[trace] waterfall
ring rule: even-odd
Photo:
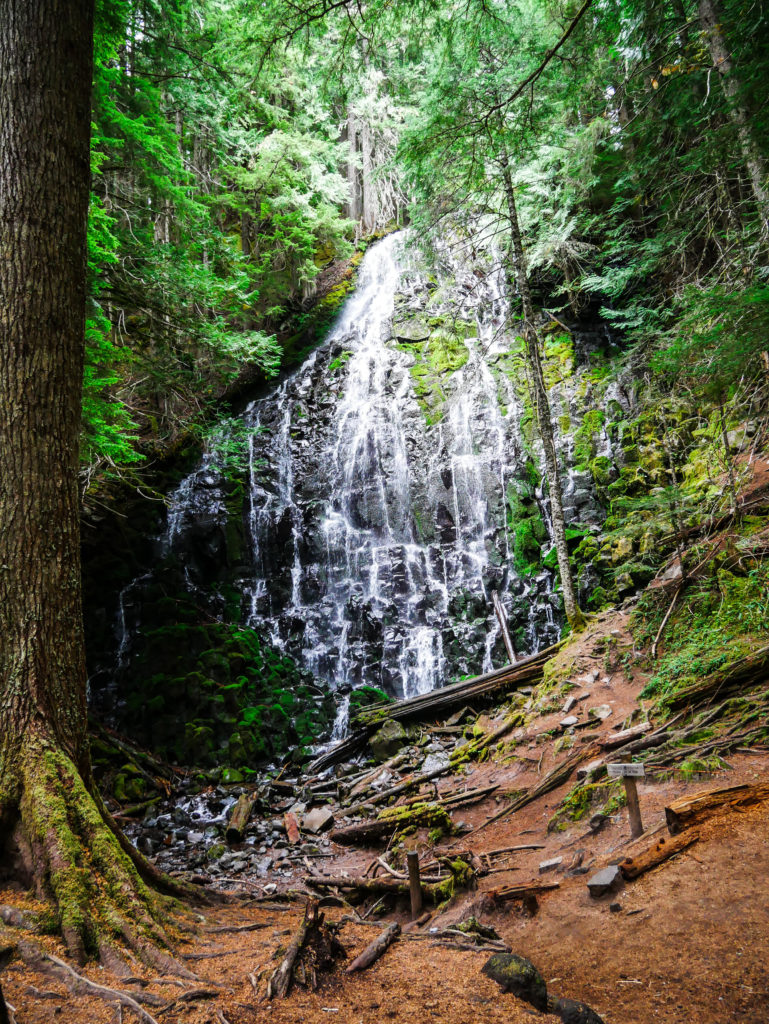
[[[551,579],[523,582],[512,571],[505,491],[524,461],[519,424],[522,411],[513,388],[490,370],[492,362],[509,344],[501,279],[494,273],[471,295],[467,287],[456,294],[474,328],[466,339],[467,359],[451,376],[439,421],[426,422],[412,371],[415,357],[407,344],[398,344],[391,328],[397,300],[417,310],[423,285],[405,260],[401,232],[372,245],[362,261],[358,283],[321,348],[268,395],[251,403],[243,415],[247,436],[247,499],[243,516],[249,552],[232,580],[243,596],[244,621],[339,690],[368,683],[401,697],[426,692],[459,675],[479,672],[505,660],[489,594],[495,588],[504,600],[520,602],[532,650],[558,634],[548,599]],[[215,456],[207,455],[201,467],[178,487],[173,497],[164,548],[184,561],[191,548],[184,538],[186,523],[226,523],[226,504],[216,478]],[[199,587],[202,573],[192,570],[190,584]]]

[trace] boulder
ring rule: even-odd
[[[302,829],[307,832],[317,834],[330,828],[334,822],[334,816],[330,809],[326,807],[316,807],[304,816],[302,823]]]
[[[450,767],[450,755],[445,751],[440,751],[430,752],[425,759],[420,768],[420,772],[428,773]]]
[[[429,339],[431,331],[429,325],[422,319],[417,317],[393,324],[393,333],[399,342],[413,343],[417,343],[425,341]]]
[[[553,1006],[552,1013],[559,1016],[563,1024],[604,1024],[603,1020],[591,1007],[581,1002],[565,998],[559,998]]]
[[[482,969],[482,973],[497,982],[504,992],[509,992],[543,1012],[547,1011],[547,994],[546,983],[537,968],[526,958],[510,953],[496,953],[490,957]]]
[[[590,894],[593,898],[598,898],[608,893],[613,892],[620,888],[623,884],[623,877],[618,865],[612,865],[605,868],[593,875],[587,883]]]
[[[406,731],[400,722],[389,720],[370,738],[369,744],[372,754],[376,761],[383,762],[396,755],[401,748],[408,742]]]
[[[613,712],[611,706],[607,704],[603,704],[589,709],[588,714],[590,718],[603,721],[611,717]]]
[[[539,865],[539,873],[543,874],[556,869],[563,863],[563,857],[557,857],[541,862]]]

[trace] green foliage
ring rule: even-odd
[[[218,419],[215,425],[206,431],[205,436],[206,449],[212,456],[218,469],[229,479],[236,479],[249,469],[249,445],[254,433],[253,428],[248,427],[243,419],[238,417],[224,417]]]
[[[716,569],[711,577],[702,583],[692,586],[679,605],[666,630],[664,652],[641,696],[655,698],[664,703],[665,698],[745,655],[765,636],[767,617],[769,613],[769,565],[762,563],[740,576],[726,568]],[[650,595],[644,595],[633,618],[634,630],[639,643],[650,642],[666,609]]]

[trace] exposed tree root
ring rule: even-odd
[[[100,985],[85,977],[54,955],[46,952],[27,942],[20,942],[18,946],[20,953],[27,964],[34,969],[63,982],[73,994],[83,994],[97,997],[105,1001],[132,1010],[143,1024],[158,1024],[157,1020],[140,1004],[134,996],[124,991]]]
[[[18,795],[12,846],[6,853],[13,860],[16,877],[52,906],[52,919],[43,923],[48,928],[55,927],[63,936],[69,955],[78,963],[97,955],[120,975],[137,973],[131,965],[131,953],[146,964],[163,972],[194,979],[193,975],[165,951],[173,947],[165,928],[182,909],[170,895],[206,900],[198,890],[167,878],[133,849],[107,813],[98,794],[92,794],[70,758],[54,744],[34,736],[25,747],[15,767]],[[24,928],[30,923],[21,919],[10,922]]]

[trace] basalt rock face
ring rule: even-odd
[[[160,562],[186,600],[210,618],[254,631],[266,645],[341,692],[363,685],[376,686],[395,696],[410,696],[507,660],[491,602],[491,590],[500,593],[517,651],[530,652],[558,639],[562,622],[539,447],[527,391],[522,348],[513,331],[498,272],[448,261],[438,280],[408,265],[399,235],[374,245],[363,261],[359,282],[325,344],[268,395],[250,404],[224,446],[214,447],[171,496],[167,527],[158,541]],[[606,387],[596,367],[604,365],[611,340],[601,328],[568,332],[544,317],[545,367],[564,472],[564,498],[571,547],[599,535],[605,513],[600,494],[620,473],[609,423],[630,411],[634,396]],[[121,602],[119,662],[128,687],[132,652],[148,629],[147,587],[157,588],[157,569],[125,590]],[[580,581],[584,601],[598,581],[587,572]]]

